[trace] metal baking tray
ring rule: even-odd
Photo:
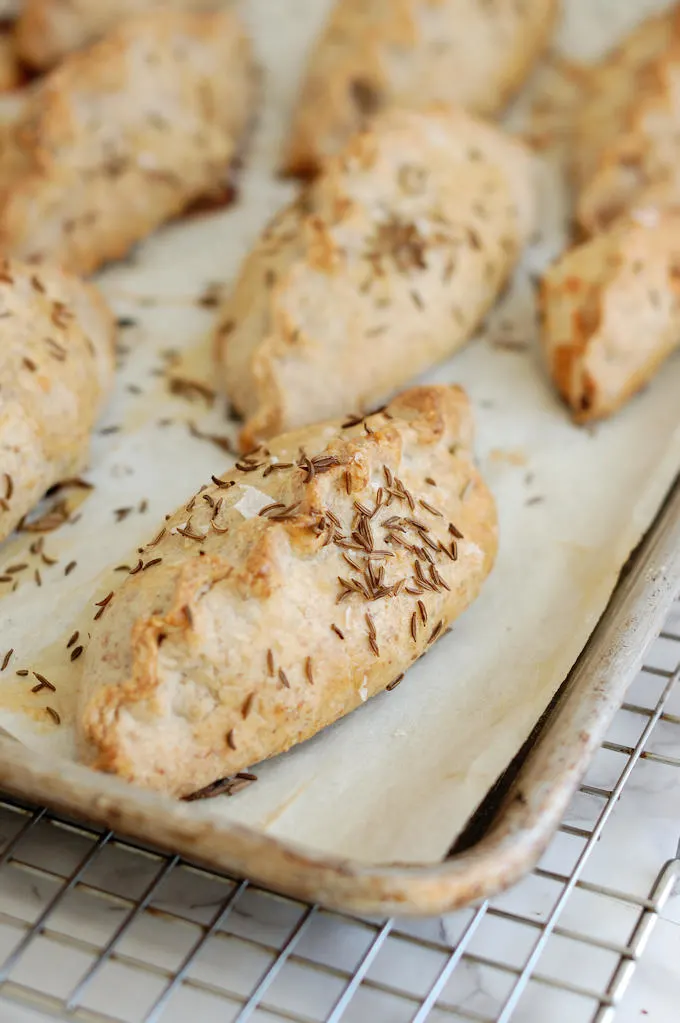
[[[187,807],[68,762],[58,762],[32,752],[11,738],[0,738],[0,786],[11,794],[115,830],[127,836],[219,870],[224,870],[292,896],[345,911],[366,914],[440,914],[483,899],[513,884],[536,864],[562,817],[573,794],[640,665],[646,646],[658,631],[680,584],[680,484],[677,480],[649,532],[626,564],[607,608],[576,664],[525,746],[479,808],[445,861],[405,865],[397,863],[370,864],[313,853],[246,827],[187,814]]]

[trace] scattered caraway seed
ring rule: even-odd
[[[346,639],[345,638],[344,634],[336,624],[332,624],[331,626],[331,630],[334,631],[337,636],[342,640]]]
[[[148,569],[162,562],[163,559],[160,557],[153,559],[146,563],[143,567],[142,571],[146,571]]]
[[[95,621],[99,619],[103,614],[106,609],[110,603],[114,595],[112,590],[108,595],[99,602],[95,602],[95,606],[99,609],[95,615],[94,618]]]
[[[441,512],[423,499],[419,499],[419,503],[425,510],[438,517],[443,517]]]
[[[73,661],[77,660],[83,652],[84,648],[82,645],[79,645],[73,649],[70,656],[70,660]]]
[[[257,776],[249,772],[239,772],[235,776],[219,779],[207,786],[187,796],[183,797],[183,800],[188,802],[212,798],[222,795],[230,796],[257,781]]]
[[[39,684],[40,688],[47,688],[52,692],[56,691],[56,687],[40,673],[33,671],[32,673],[37,680]],[[36,691],[35,687],[33,691]]]
[[[60,716],[56,710],[50,706],[46,706],[45,709],[56,725],[61,725],[61,720]]]
[[[448,528],[449,533],[454,536],[457,540],[464,539],[464,537],[462,533],[453,523],[449,523]]]
[[[284,670],[280,668],[278,672],[278,676],[281,683],[285,688],[291,688],[286,674]]]
[[[434,643],[441,633],[444,625],[443,621],[440,620],[435,627],[432,632],[429,638],[428,643]]]
[[[68,650],[78,640],[79,636],[79,632],[77,629],[71,636],[68,641],[66,647]]]
[[[16,675],[20,677],[25,677],[29,675],[29,670],[27,669],[20,669],[16,671]]]
[[[131,328],[137,325],[137,320],[132,317],[126,316],[122,316],[117,319],[116,322],[117,327],[121,329],[126,329]]]
[[[142,499],[138,507],[139,514],[145,514],[148,509],[148,499]]]
[[[227,489],[235,486],[235,481],[224,481],[220,479],[213,474],[211,477],[212,482],[220,489]]]
[[[227,744],[232,750],[237,750],[237,745],[235,740],[235,736],[234,729],[231,729],[228,733],[226,738]]]
[[[70,561],[66,566],[64,572],[64,576],[68,576],[72,570],[76,567],[77,563],[76,561]]]
[[[404,678],[404,673],[402,673],[393,680],[386,688],[387,691],[390,692],[396,688]]]
[[[310,685],[314,685],[314,681],[312,661],[311,657],[307,656],[305,663],[305,674],[308,681]]]
[[[9,649],[5,655],[1,665],[0,670],[4,672],[8,666],[14,652],[13,648]]]
[[[126,518],[135,510],[131,507],[123,507],[114,510],[114,515],[117,522],[121,522]]]
[[[536,496],[531,498],[525,502],[526,506],[533,506],[544,502],[545,498],[541,496]]]
[[[113,434],[119,432],[121,428],[120,425],[111,425],[103,428],[99,431],[100,435],[104,436]]]
[[[255,693],[253,692],[247,696],[242,705],[241,710],[242,719],[246,719],[251,712],[255,697]]]

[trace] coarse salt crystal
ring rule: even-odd
[[[236,510],[246,519],[257,517],[263,508],[273,503],[271,495],[265,493],[256,488],[245,485],[240,485],[243,493],[239,500],[231,507]]]

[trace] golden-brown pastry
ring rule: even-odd
[[[542,282],[543,347],[550,373],[578,423],[610,415],[651,379],[664,359],[680,345],[680,214],[651,215],[648,223],[620,222],[616,227],[567,252],[546,274]]]
[[[311,188],[276,217],[244,262],[234,290],[221,309],[215,344],[227,392],[235,408],[247,418],[242,437],[244,448],[266,437],[353,409],[366,410],[421,371],[454,352],[471,336],[510,275],[533,221],[532,163],[524,147],[496,128],[458,109],[421,112],[393,110],[376,119],[371,128],[353,138],[343,154],[331,158]]]
[[[113,381],[114,322],[105,302],[93,287],[54,268],[34,268],[10,259],[0,263],[0,520],[0,540],[5,539],[23,517],[53,485],[82,471],[88,455],[90,434]]]
[[[0,32],[0,92],[6,92],[16,89],[22,84],[24,77],[19,61],[13,36],[7,32]]]
[[[285,172],[304,175],[315,173],[324,157],[340,150],[351,135],[379,110],[395,105],[421,108],[437,102],[459,105],[486,116],[499,112],[522,82],[549,38],[556,9],[556,0],[400,0],[337,0],[322,35],[312,51],[293,119],[283,162]]]
[[[95,40],[114,28],[124,18],[160,9],[167,11],[199,11],[225,7],[232,0],[23,0],[16,28],[17,43],[22,59],[28,64],[38,69],[44,69],[57,63],[69,53]]]
[[[680,6],[662,15],[650,19],[635,30],[623,44],[590,73],[586,98],[577,117],[573,153],[575,177],[578,188],[577,220],[588,235],[604,229],[618,218],[650,203],[653,195],[657,205],[680,205],[680,175],[677,171],[680,154]]]
[[[498,541],[494,501],[475,467],[472,449],[472,421],[468,399],[458,387],[421,387],[403,393],[383,411],[355,424],[325,423],[278,438],[227,473],[213,479],[161,526],[120,588],[109,598],[87,650],[78,720],[84,759],[94,767],[181,797],[303,741],[396,681],[474,600],[492,566]]]
[[[30,261],[54,260],[71,270],[88,274],[108,260],[123,256],[132,244],[223,182],[250,122],[256,91],[256,78],[250,44],[240,21],[233,11],[206,13],[162,12],[127,21],[100,42],[70,57],[37,86],[16,121],[0,128],[0,247]]]

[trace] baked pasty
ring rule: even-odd
[[[0,539],[5,539],[52,485],[80,473],[88,457],[90,433],[113,383],[115,330],[111,313],[95,288],[52,267],[37,268],[6,259],[0,265]]]
[[[619,218],[654,205],[659,208],[680,204],[680,88],[680,6],[644,22],[607,58],[587,76],[586,98],[577,117],[573,153],[575,177],[578,192],[577,221],[585,233],[592,234],[605,229]]]
[[[88,274],[107,261],[123,256],[130,246],[224,181],[252,116],[256,92],[256,75],[249,41],[235,12],[193,13],[162,12],[127,21],[100,42],[71,56],[36,87],[15,121],[0,127],[0,242],[3,249],[30,261],[52,260],[73,271]]]
[[[154,10],[177,11],[199,11],[224,7],[231,0],[23,0],[15,31],[17,43],[22,59],[36,69],[45,69],[57,63],[72,51],[92,42],[117,26],[122,19]]]
[[[215,345],[226,389],[235,409],[246,417],[243,446],[252,446],[257,440],[351,410],[366,410],[421,371],[454,352],[471,336],[510,275],[533,223],[532,162],[525,148],[498,129],[460,110],[413,112],[392,110],[375,121],[371,128],[353,138],[344,153],[328,160],[323,173],[304,194],[275,217],[245,261],[234,288],[220,312]]]
[[[83,760],[96,768],[179,797],[300,743],[395,682],[474,600],[492,566],[498,541],[494,501],[475,467],[472,451],[472,421],[468,399],[458,387],[421,387],[403,393],[384,410],[352,425],[336,420],[279,437],[222,476],[214,478],[162,525],[93,627],[85,663],[78,718]]]
[[[293,118],[283,162],[285,172],[304,175],[316,172],[325,157],[342,149],[350,136],[378,111],[391,106],[426,107],[435,102],[459,105],[486,116],[500,112],[527,75],[550,35],[556,10],[556,0],[390,0],[337,0],[322,34],[312,51]]]
[[[631,221],[623,223],[564,254],[548,271],[542,281],[541,302],[543,322],[542,340],[549,371],[577,421],[583,422],[609,415],[651,379],[664,359],[680,345],[680,214],[653,215],[647,224]]]

